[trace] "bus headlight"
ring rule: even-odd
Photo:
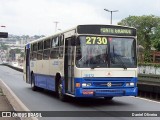
[[[126,86],[131,87],[135,86],[134,85],[134,83],[132,82],[130,83],[126,83]]]
[[[134,86],[134,83],[130,83],[130,86]]]
[[[87,87],[91,86],[91,83],[82,83],[82,87]]]

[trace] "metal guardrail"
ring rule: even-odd
[[[139,74],[138,77],[138,83],[141,84],[146,84],[151,85],[160,86],[160,75],[148,74]]]
[[[160,75],[148,74],[139,74],[138,77],[138,82],[139,96],[146,98],[158,100],[160,100]]]

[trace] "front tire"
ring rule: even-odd
[[[58,96],[61,101],[66,101],[66,95],[63,94],[63,90],[62,81],[60,80],[58,84]]]

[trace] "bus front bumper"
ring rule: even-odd
[[[138,88],[136,87],[132,88],[118,89],[88,89],[78,88],[75,90],[76,94],[75,92],[75,97],[111,97],[126,96],[137,96],[138,94]]]

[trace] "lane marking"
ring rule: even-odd
[[[158,103],[160,104],[160,101],[151,100],[146,98],[137,97],[129,96],[135,98],[140,99],[151,102]]]

